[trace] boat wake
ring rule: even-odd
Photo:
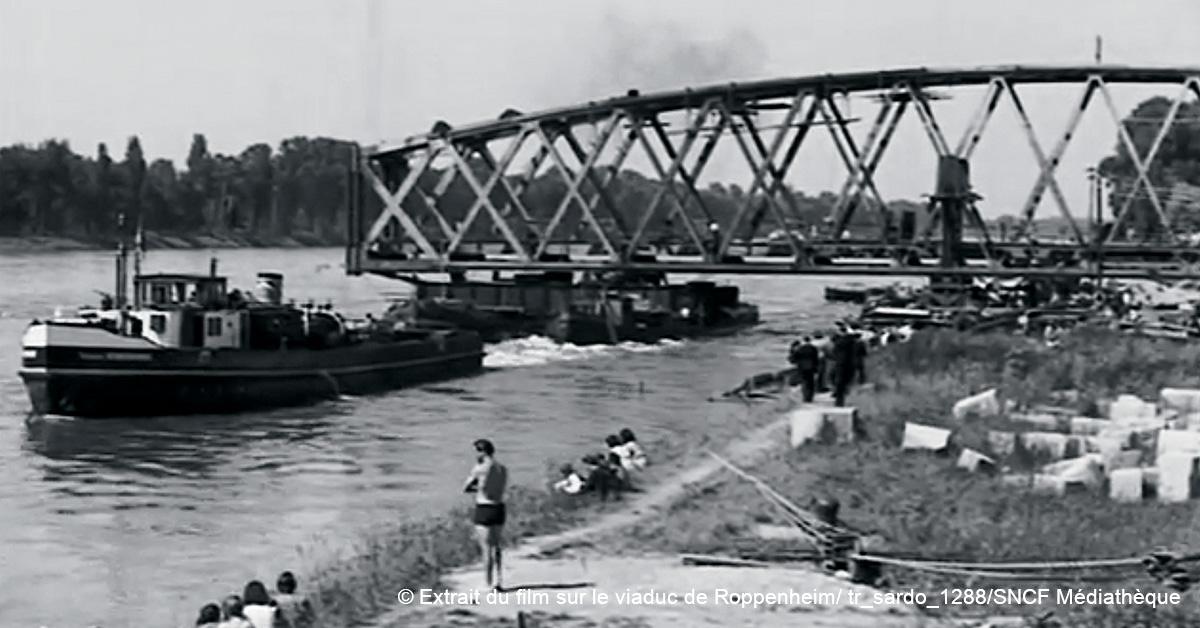
[[[486,347],[487,354],[484,360],[484,366],[488,368],[500,368],[534,366],[558,362],[576,361],[601,356],[618,355],[622,353],[643,353],[660,351],[683,344],[681,341],[663,340],[653,344],[626,342],[615,345],[600,345],[580,346],[568,343],[561,344],[541,335],[517,339],[508,340]]]

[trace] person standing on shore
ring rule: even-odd
[[[796,344],[789,358],[796,371],[803,394],[803,401],[812,402],[814,398],[816,385],[816,379],[819,363],[819,354],[817,349],[812,343],[811,337],[805,336],[802,342]]]
[[[866,384],[866,374],[865,367],[868,350],[867,343],[861,332],[857,332],[852,335],[854,346],[854,354],[853,354],[855,374],[858,384]]]
[[[507,483],[507,468],[495,460],[495,447],[488,439],[478,439],[473,443],[477,458],[477,463],[472,470],[464,486],[464,492],[475,492],[475,509],[473,518],[481,549],[485,557],[487,587],[502,590],[501,561],[501,537],[506,517],[504,494]]]
[[[832,375],[834,390],[835,406],[840,407],[844,406],[845,398],[856,374],[855,343],[854,339],[844,327],[839,326],[839,334],[835,336],[832,353],[833,369]]]
[[[818,366],[816,376],[816,391],[822,393],[830,391],[829,380],[829,376],[832,347],[832,341],[819,332],[814,336],[813,344],[818,353]]]

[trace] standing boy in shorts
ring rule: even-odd
[[[475,508],[473,518],[481,548],[485,557],[487,582],[489,588],[493,588],[493,571],[495,575],[495,590],[502,590],[500,539],[506,516],[504,501],[504,493],[507,482],[507,468],[494,459],[495,447],[488,439],[480,439],[473,442],[477,457],[477,463],[472,470],[464,487],[464,492],[475,492]]]

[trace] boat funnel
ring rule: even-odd
[[[283,290],[283,282],[284,278],[282,274],[270,272],[261,272],[257,274],[257,282],[256,293],[260,301],[273,305],[280,305],[282,302]]]

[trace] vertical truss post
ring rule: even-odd
[[[1133,141],[1114,104],[1107,86],[1101,81],[1099,86],[1107,107],[1119,131],[1119,137],[1129,154],[1138,176],[1120,209],[1106,242],[1111,241],[1129,210],[1140,187],[1144,185],[1151,203],[1159,218],[1170,242],[1174,242],[1175,238],[1170,222],[1164,211],[1157,193],[1149,177],[1149,169],[1155,160],[1165,138],[1174,124],[1183,101],[1189,91],[1196,90],[1198,84],[1196,78],[1189,78],[1183,83],[1181,93],[1174,99],[1168,112],[1144,159],[1139,157],[1137,148]]]
[[[578,191],[589,171],[593,168],[611,137],[617,128],[622,116],[621,112],[614,112],[604,124],[596,137],[592,152],[585,157],[580,171],[573,177],[569,177],[565,180],[568,188],[551,218],[536,250],[536,257],[540,259],[551,239],[571,205],[579,196]],[[586,202],[580,201],[581,212],[589,214],[591,209]]]
[[[710,99],[704,104],[687,129],[682,143],[677,154],[672,148],[666,151],[668,155],[675,153],[665,171],[652,146],[642,131],[642,120],[639,116],[635,121],[633,128],[650,161],[652,168],[660,179],[660,184],[646,207],[642,212],[630,243],[631,249],[635,251],[640,242],[645,230],[652,221],[665,195],[669,190],[676,199],[676,213],[680,214],[689,235],[700,249],[704,249],[703,240],[685,211],[686,199],[680,198],[674,186],[674,180],[677,175],[685,170],[684,162],[707,119],[708,114],[714,104]],[[655,117],[650,119],[651,125],[661,129],[661,125]],[[665,139],[665,133],[659,137],[661,142]],[[671,145],[666,141],[665,146]]]
[[[912,100],[917,103],[917,111],[923,127],[941,162],[942,158],[953,157],[962,160],[968,159],[951,152],[948,144],[935,116],[925,91],[916,86],[908,83],[907,90]],[[986,246],[982,248],[986,258],[991,261],[990,247],[991,241],[987,226],[974,202],[965,201],[955,210],[960,212],[956,219],[959,223],[955,228],[959,232],[957,237],[961,240],[962,219],[965,214],[982,233]],[[968,135],[976,139],[981,136],[982,127],[976,132],[972,132],[973,122],[964,135],[964,141]],[[986,124],[991,112],[987,110],[982,118],[982,124]],[[939,204],[937,212],[941,210],[946,204]],[[947,165],[958,161],[946,161]],[[989,92],[991,87],[995,83],[989,83]],[[974,148],[972,143],[969,148]],[[934,224],[931,219],[930,225]]]
[[[460,246],[476,219],[481,209],[487,209],[502,232],[508,231],[507,221],[491,202],[491,193],[502,179],[529,134],[528,130],[523,130],[513,138],[509,147],[497,163],[486,156],[484,160],[492,171],[486,182],[480,187],[475,180],[473,173],[468,174],[470,167],[456,150],[454,154],[458,155],[457,163],[464,171],[464,177],[477,196],[465,215],[464,220],[452,238],[447,250],[447,254],[456,250]],[[478,147],[475,152],[485,151],[487,147]],[[521,248],[513,247],[519,253]]]
[[[578,185],[572,185],[572,178],[566,164],[542,125],[538,124],[534,130],[542,140],[555,167],[560,173],[567,187],[565,194],[577,201],[585,219],[593,230],[613,261],[619,261],[620,254],[600,224],[590,206],[580,193]],[[548,230],[543,239],[543,244],[549,242],[552,233]]]
[[[719,245],[717,258],[722,260],[730,246],[743,218],[754,202],[754,195],[763,183],[763,179],[768,173],[777,179],[780,174],[774,171],[773,163],[786,135],[790,129],[803,103],[803,92],[796,96],[766,154],[762,155],[762,164],[758,163],[736,123],[731,121],[730,130],[745,158],[753,170],[754,174],[752,183],[741,206],[736,212],[729,228]],[[767,201],[781,227],[786,232],[790,232],[786,219],[774,198],[768,197]],[[727,103],[721,101],[719,108],[723,115],[732,120],[733,116]],[[793,237],[788,240],[796,256],[800,256],[801,252]],[[753,125],[747,125],[748,131],[755,132]],[[743,117],[749,122],[749,115]]]
[[[361,170],[362,164],[361,148],[357,142],[353,142],[350,146],[349,178],[347,187],[348,201],[347,223],[346,227],[347,239],[347,245],[345,261],[345,268],[348,275],[361,275],[363,246],[362,185],[363,174]]]
[[[1040,167],[1039,176],[1022,210],[1024,226],[1028,226],[1032,221],[1038,205],[1046,188],[1049,187],[1059,207],[1060,212],[1067,221],[1071,228],[1078,244],[1085,245],[1085,241],[1077,224],[1069,210],[1067,202],[1057,182],[1054,173],[1086,109],[1095,90],[1098,79],[1094,75],[1086,81],[1083,93],[1077,106],[1073,111],[1067,128],[1048,158],[1044,153],[1034,131],[1026,111],[1013,85],[1007,81],[1003,83],[1019,116],[1020,122]]]
[[[423,234],[420,229],[402,207],[403,201],[418,183],[420,178],[431,163],[436,149],[427,149],[419,154],[417,167],[411,169],[399,185],[395,193],[391,193],[384,184],[373,166],[368,162],[363,164],[363,170],[373,189],[384,205],[384,209],[373,225],[366,238],[367,243],[374,243],[389,226],[393,219],[399,222],[405,232],[423,254],[435,259],[439,259],[439,255]]]

